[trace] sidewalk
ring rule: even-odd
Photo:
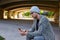
[[[6,40],[26,40],[26,37],[25,36],[21,36],[18,31],[18,29],[20,27],[24,29],[27,29],[27,30],[31,28],[29,27],[32,23],[31,23],[32,21],[30,23],[28,21],[25,21],[25,22],[24,21],[21,21],[19,23],[17,21],[14,22],[14,21],[4,21],[4,20],[0,20],[0,35],[7,39]],[[54,28],[54,31],[56,35],[56,40],[60,40],[60,31],[58,31],[59,29],[58,27],[53,27]],[[23,25],[25,25],[23,27],[21,26],[22,25],[22,22],[24,22]],[[18,23],[18,24],[17,23]],[[20,24],[19,24],[20,23]]]

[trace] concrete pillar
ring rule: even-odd
[[[15,19],[16,12],[14,11],[10,11],[9,9],[8,14],[8,19]]]
[[[13,11],[10,11],[9,16],[12,20],[14,17]]]
[[[12,11],[8,10],[8,19],[11,19],[10,14],[10,12]]]
[[[60,26],[60,7],[59,9],[59,28]]]
[[[17,19],[17,12],[15,10],[14,14],[14,18]]]
[[[7,18],[8,14],[8,11],[6,10],[4,10],[3,17],[4,19],[8,19],[8,16]]]
[[[16,13],[17,15],[17,12],[15,11],[9,11],[8,17],[10,18],[8,19],[16,19],[17,17]]]
[[[54,19],[56,24],[57,22],[59,25],[59,10],[58,8],[55,12]]]
[[[3,19],[3,16],[4,10],[0,8],[0,19]]]
[[[59,4],[59,28],[60,26],[60,2]]]

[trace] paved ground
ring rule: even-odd
[[[32,24],[32,22],[28,22],[28,21],[19,21],[18,23],[17,21],[11,21],[9,20],[8,22],[7,20],[0,20],[0,35],[7,39],[6,40],[26,40],[26,37],[25,36],[22,36],[19,34],[18,29],[20,26],[22,29],[27,29],[27,30],[30,28],[30,26]],[[60,39],[60,32],[58,27],[53,27],[56,36],[56,40],[59,40]],[[22,24],[24,24],[22,25]],[[54,26],[54,25],[53,26]],[[23,27],[22,26],[23,26]]]

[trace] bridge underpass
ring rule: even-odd
[[[13,2],[6,4],[0,6],[1,13],[0,11],[1,14],[0,17],[1,15],[0,26],[0,35],[1,35],[7,39],[5,40],[21,40],[19,39],[24,40],[26,40],[26,37],[24,35],[23,37],[19,34],[18,29],[20,27],[23,29],[28,29],[26,30],[30,29],[32,24],[33,20],[25,20],[11,19],[10,20],[9,15],[13,9],[13,11],[18,11],[22,8],[27,7],[32,7],[30,6],[36,5],[40,7],[38,8],[45,10],[52,11],[56,12],[55,13],[54,17],[55,15],[54,19],[55,17],[55,22],[53,23],[51,23],[53,27],[56,37],[55,39],[58,40],[60,39],[60,33],[59,29],[60,31],[58,23],[59,21],[58,22],[59,16],[57,15],[59,15],[58,11],[58,7],[56,3],[55,2],[51,4],[51,2],[46,3],[48,2],[32,2],[32,0],[29,4],[29,1],[23,2],[19,2],[21,1],[17,2]],[[9,13],[8,15],[8,19],[7,20],[3,20],[3,13],[6,9]],[[25,8],[28,9],[30,8]],[[22,9],[22,10],[23,10],[24,9]]]
[[[4,12],[4,10],[7,10],[8,12],[10,12],[10,10],[16,9],[19,10],[19,9],[16,8],[30,7],[35,5],[38,6],[39,8],[43,10],[48,10],[48,11],[52,11],[55,12],[55,15],[54,16],[55,18],[54,19],[57,24],[59,22],[59,11],[58,11],[59,8],[58,8],[59,6],[58,5],[59,4],[58,1],[52,2],[52,1],[44,2],[44,1],[41,2],[41,1],[14,1],[15,2],[5,3],[4,5],[3,3],[0,5],[0,10],[1,10],[1,13],[0,14],[1,14],[1,18],[3,18],[3,14],[2,13]],[[8,16],[8,18],[10,17]],[[9,15],[9,13],[8,14]],[[52,4],[51,4],[52,3]],[[2,4],[3,4],[3,5]]]

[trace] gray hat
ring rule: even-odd
[[[30,14],[31,13],[35,12],[39,14],[40,13],[40,9],[36,6],[32,6],[30,10]]]

